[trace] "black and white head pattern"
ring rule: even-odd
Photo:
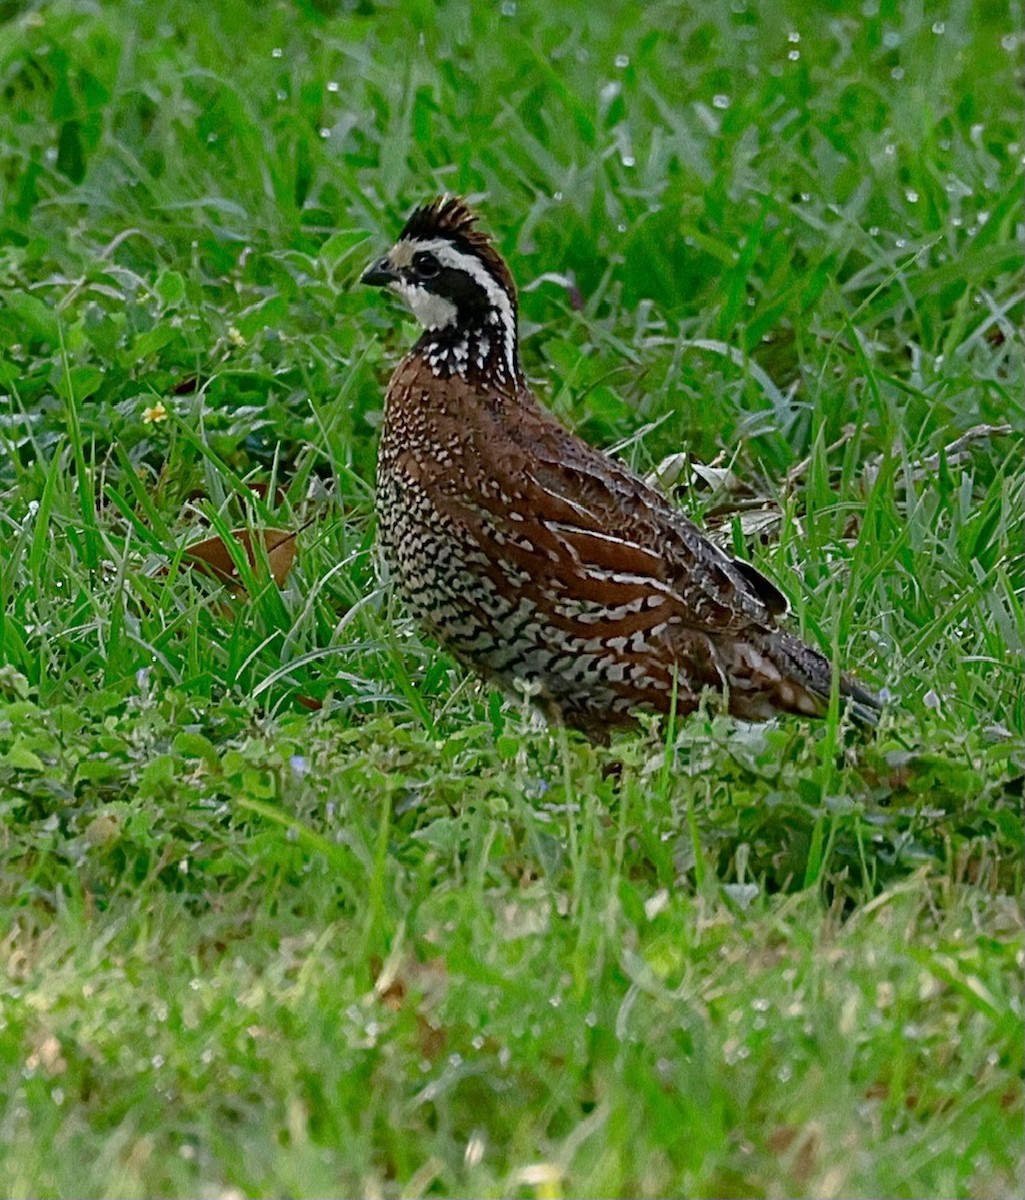
[[[484,235],[473,229],[474,216],[460,200],[442,200],[415,211],[388,256],[370,270],[402,298],[425,329],[417,347],[437,376],[479,377],[499,384],[515,384],[521,377],[518,359],[516,294],[514,284],[504,262]]]

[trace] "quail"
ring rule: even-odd
[[[720,693],[728,712],[745,720],[765,720],[781,712],[818,716],[826,711],[834,674],[827,657],[778,624],[788,605],[780,591],[751,565],[719,548],[666,499],[623,465],[564,428],[535,398],[522,373],[518,345],[516,288],[508,268],[464,201],[443,196],[413,212],[389,253],[366,268],[361,282],[390,289],[406,302],[424,330],[388,384],[378,459],[376,505],[380,554],[407,605],[424,630],[457,659],[508,694],[526,693],[548,718],[578,729],[596,741],[607,741],[611,728],[635,725],[638,711],[690,713],[708,688]],[[839,677],[840,700],[855,725],[875,725],[881,701],[851,678]]]

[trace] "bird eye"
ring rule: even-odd
[[[437,275],[440,269],[440,265],[437,259],[432,253],[424,251],[416,254],[413,258],[412,263],[418,275],[422,278],[431,278]]]

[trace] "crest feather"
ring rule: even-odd
[[[400,238],[428,239],[432,237],[456,235],[470,240],[487,239],[473,228],[477,220],[477,216],[461,197],[443,195],[428,203],[417,208],[411,215],[402,231]]]

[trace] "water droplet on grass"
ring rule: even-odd
[[[628,55],[622,54],[617,54],[614,59],[614,65],[619,69],[624,69],[629,65],[630,59]]]
[[[712,101],[713,107],[720,110],[725,110],[730,106],[731,98],[727,95],[719,93],[713,96]]]

